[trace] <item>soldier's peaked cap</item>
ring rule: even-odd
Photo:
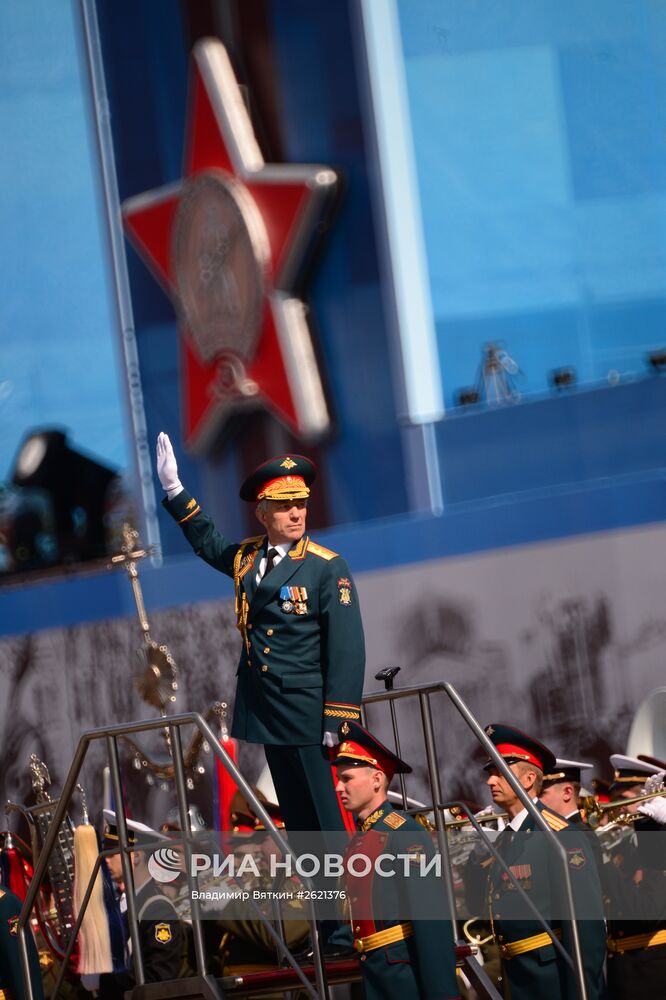
[[[277,456],[265,462],[252,472],[241,485],[240,498],[249,502],[257,502],[264,499],[280,501],[302,499],[308,498],[310,491],[309,487],[316,477],[316,467],[309,458],[295,454]]]
[[[158,840],[168,840],[165,836],[143,823],[126,818],[128,845],[134,845],[142,842],[146,843]],[[103,838],[107,847],[111,847],[119,843],[120,839],[115,810],[104,808],[103,813],[104,823]]]
[[[666,761],[660,759],[653,756],[642,754],[638,754],[637,759],[641,761],[654,766],[662,770],[666,770]]]
[[[338,736],[341,742],[337,748],[336,763],[359,767],[364,766],[374,768],[386,774],[389,780],[397,773],[411,773],[412,768],[384,745],[369,732],[356,722],[347,719],[338,728]]]
[[[508,765],[522,761],[530,763],[535,766],[545,774],[555,772],[556,757],[550,749],[539,741],[515,728],[501,723],[491,723],[484,731]],[[494,761],[490,758],[483,767],[487,769],[495,766]]]
[[[613,781],[610,787],[611,793],[631,785],[644,784],[649,777],[660,772],[663,768],[639,758],[635,758],[620,754],[612,754],[609,760],[614,770]]]
[[[555,762],[554,772],[544,773],[544,784],[555,784],[561,782],[565,782],[582,783],[581,772],[593,768],[594,764],[583,762],[557,758]]]

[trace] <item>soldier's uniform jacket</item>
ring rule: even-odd
[[[666,835],[663,827],[647,817],[634,824],[635,837],[629,837],[611,852],[611,861],[603,868],[603,887],[608,909],[609,954],[607,963],[609,995],[613,1000],[629,1000],[661,995],[666,981]]]
[[[492,856],[482,859],[472,853],[465,869],[465,891],[470,912],[482,917],[489,912],[510,990],[511,1000],[534,1000],[537,996],[550,1000],[575,1000],[578,994],[575,978],[551,942],[523,953],[509,955],[511,945],[545,933],[541,924],[526,913],[526,904],[509,878]],[[604,997],[603,968],[605,953],[605,931],[602,915],[601,889],[593,855],[585,840],[567,820],[537,801],[536,806],[550,827],[564,838],[574,898],[584,901],[586,917],[599,901],[599,920],[586,919],[577,921],[589,1000]],[[539,912],[547,914],[566,913],[561,866],[545,842],[545,834],[537,829],[535,820],[528,814],[517,833],[506,828],[495,842],[495,846],[523,890]],[[546,919],[549,926],[555,930],[568,954],[573,955],[570,922],[560,919]]]
[[[244,640],[238,670],[232,736],[246,741],[278,745],[320,745],[324,730],[335,730],[343,719],[359,720],[365,665],[364,638],[357,592],[345,559],[304,536],[257,586],[255,580],[257,569],[266,549],[266,536],[251,537],[239,544],[226,539],[186,490],[163,505],[180,525],[194,552],[216,569],[235,580],[237,623]]]
[[[387,997],[399,997],[403,1000],[448,1000],[459,997],[451,922],[445,918],[447,911],[446,899],[436,876],[434,890],[441,893],[442,920],[410,919],[411,914],[419,911],[419,895],[425,891],[422,877],[399,878],[399,865],[395,876],[381,877],[375,874],[374,865],[367,876],[346,877],[352,930],[362,966],[366,1000],[383,1000]],[[347,855],[358,853],[375,860],[380,854],[413,854],[416,862],[422,853],[429,857],[433,854],[432,840],[421,825],[408,815],[395,809],[386,801],[361,824],[347,851]],[[401,925],[411,927],[407,938],[365,951],[361,942],[376,933]],[[391,864],[382,862],[383,870],[390,870]],[[431,876],[428,889],[433,890],[433,880]]]
[[[21,901],[16,895],[5,888],[0,888],[0,995],[4,994],[7,1000],[25,1000],[25,992],[18,943],[17,925],[22,905]],[[26,939],[30,964],[32,988],[35,1000],[43,1000],[43,989],[37,952],[30,928],[26,929]]]
[[[151,881],[147,881],[136,893],[136,904],[142,957],[146,982],[160,982],[178,979],[187,950],[187,944],[183,927],[173,904]],[[129,971],[122,973],[110,973],[100,975],[99,1000],[122,1000],[125,991],[133,989],[136,983],[133,973]]]
[[[598,874],[601,881],[603,866],[603,853],[599,839],[593,828],[584,818],[577,809],[575,812],[566,817],[567,821],[574,826],[577,831],[584,835],[586,843],[594,859]]]

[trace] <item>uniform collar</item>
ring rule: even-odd
[[[357,821],[357,827],[359,831],[364,833],[367,832],[389,813],[393,810],[387,799],[380,807],[367,816],[365,820],[361,821]]]
[[[523,808],[507,825],[507,827],[517,832],[523,825],[526,819],[532,820],[531,816],[526,808]],[[540,803],[538,798],[532,800],[538,809]]]
[[[266,550],[264,556],[265,558],[269,549],[275,549],[281,559],[285,557],[292,547],[292,544],[284,543],[273,545],[269,542],[268,538],[266,536]]]

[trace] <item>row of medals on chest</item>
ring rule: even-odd
[[[279,598],[282,612],[288,614],[304,615],[308,613],[307,600],[307,589],[304,587],[290,586],[281,586]]]

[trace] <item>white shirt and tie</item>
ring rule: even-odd
[[[269,544],[267,554],[261,558],[255,577],[255,583],[258,585],[266,574],[283,559],[292,546],[287,544],[273,545]]]

